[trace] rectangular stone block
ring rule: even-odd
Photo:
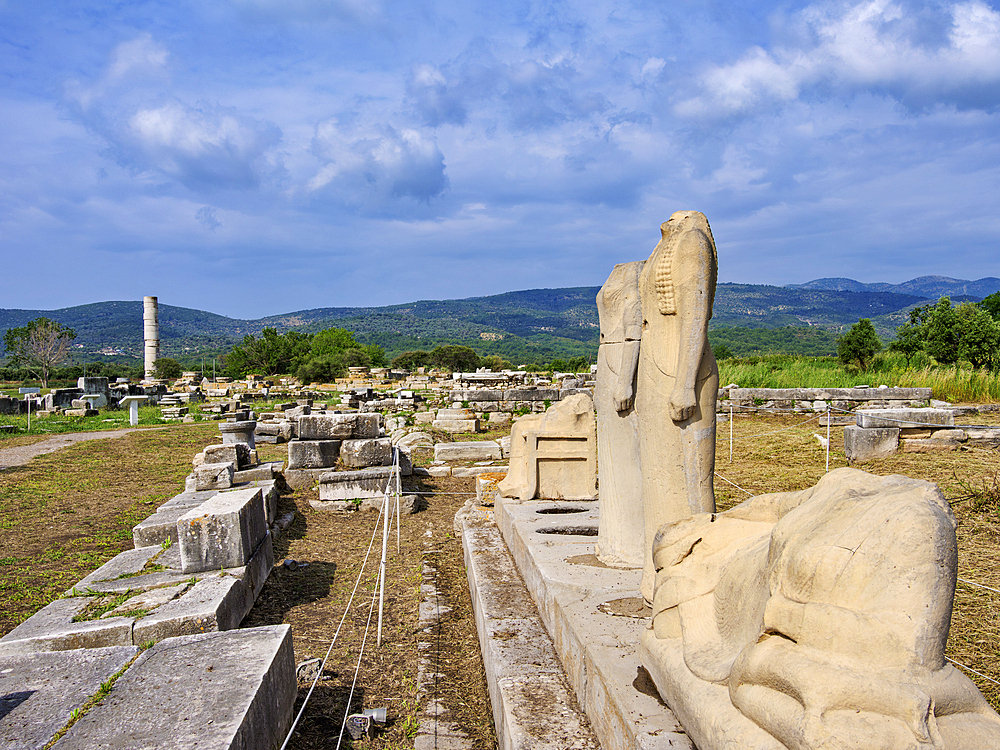
[[[441,443],[435,445],[435,460],[452,461],[465,461],[498,460],[502,457],[499,444],[494,441],[471,441],[469,442]]]
[[[262,492],[257,488],[220,493],[180,517],[177,522],[178,543],[180,547],[181,568],[184,573],[244,566],[268,531]]]
[[[57,745],[62,750],[117,748],[132,750],[158,750],[162,748],[218,748],[249,750],[279,748],[291,724],[293,706],[297,691],[292,636],[287,624],[169,638],[151,647],[119,678],[110,694],[74,724]]]
[[[352,471],[326,472],[319,477],[319,501],[330,501],[347,500],[381,496],[385,489],[386,485],[393,473],[393,468],[388,466]]]
[[[390,438],[367,438],[342,441],[340,456],[343,465],[349,468],[363,468],[371,466],[380,466],[392,464],[392,447]]]
[[[353,435],[354,439],[372,438],[376,438],[380,436],[381,430],[381,414],[377,413],[358,413],[356,417],[355,429]]]
[[[351,438],[355,430],[358,414],[324,414],[322,415],[309,415],[300,417],[298,421],[298,435],[301,440],[341,440]]]
[[[204,463],[194,468],[195,486],[195,491],[217,490],[231,487],[235,468],[234,463]]]
[[[470,408],[442,408],[437,411],[437,420],[467,420],[476,418],[475,412]]]
[[[917,409],[860,409],[856,411],[857,426],[866,428],[877,427],[912,428],[931,425],[936,426],[954,426],[954,415],[949,409],[919,408]]]
[[[327,468],[335,466],[339,457],[342,440],[300,440],[296,439],[288,443],[288,465],[290,469],[306,469]]]
[[[558,401],[560,397],[559,390],[538,388],[539,389],[515,389],[504,391],[504,400],[511,401]]]
[[[73,710],[81,706],[98,691],[102,683],[124,667],[138,652],[137,648],[129,646],[85,649],[63,652],[42,652],[0,658],[0,746],[7,750],[37,750],[43,747],[66,723]]]
[[[479,431],[479,419],[449,419],[443,420],[439,419],[432,423],[433,427],[440,430],[451,433],[474,433]]]
[[[864,428],[857,426],[845,426],[844,431],[844,439],[845,455],[849,461],[864,461],[893,454],[898,449],[899,441],[899,428],[894,427]]]
[[[249,446],[245,443],[236,443],[232,444],[223,444],[207,446],[203,451],[206,464],[223,463],[232,463],[236,469],[246,468],[251,464],[250,456],[251,452]]]
[[[84,596],[54,600],[0,639],[0,658],[10,654],[20,654],[44,651],[64,651],[77,649],[132,645],[132,630],[134,619],[129,617],[116,617],[78,622],[71,620],[84,610],[93,600],[89,597]]]
[[[426,412],[418,412],[413,415],[414,422],[419,424],[424,423],[432,423],[436,418],[436,411],[428,411]]]
[[[506,477],[508,467],[504,466],[474,466],[472,467],[452,467],[451,475],[455,477],[477,477],[483,474],[488,474],[495,473],[499,471]]]

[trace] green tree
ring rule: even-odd
[[[569,359],[567,363],[568,371],[575,373],[584,372],[588,367],[588,359],[582,356],[577,356]]]
[[[162,357],[155,360],[153,374],[156,379],[175,380],[181,377],[182,371],[181,365],[173,358]]]
[[[339,377],[344,377],[347,373],[347,366],[342,353],[334,353],[312,358],[298,368],[296,375],[303,384],[307,384],[315,382],[322,383],[332,383]]]
[[[959,336],[958,357],[971,363],[974,367],[995,366],[1000,358],[1000,324],[985,310],[973,303],[966,302],[959,305],[954,311]]]
[[[979,307],[989,313],[995,320],[1000,321],[1000,292],[996,292],[986,297],[979,303]]]
[[[445,345],[435,348],[430,354],[430,364],[454,372],[472,372],[480,366],[480,359],[478,354],[470,347],[458,345]]]
[[[929,316],[932,306],[927,304],[910,310],[908,321],[896,329],[897,338],[889,344],[889,349],[903,354],[906,360],[906,366],[909,367],[912,359],[916,354],[924,349],[926,344],[926,320]]]
[[[844,336],[838,338],[838,357],[845,366],[855,365],[863,371],[867,369],[872,359],[882,348],[882,344],[870,319],[860,319]]]
[[[43,387],[47,387],[51,370],[66,360],[71,342],[76,336],[75,331],[55,321],[42,317],[31,321],[24,326],[8,329],[5,333],[3,339],[8,360],[11,365],[27,369],[41,381]]]
[[[925,350],[941,364],[951,364],[957,362],[960,357],[959,350],[960,336],[959,321],[955,310],[951,304],[950,297],[943,297],[929,310],[925,325]]]
[[[412,370],[426,366],[430,363],[430,353],[423,351],[408,351],[399,355],[392,360],[392,367],[397,369]]]
[[[718,360],[733,358],[733,353],[725,343],[721,342],[712,347],[714,356]]]
[[[251,374],[268,375],[296,372],[299,366],[308,360],[311,350],[311,336],[297,331],[289,331],[280,335],[275,328],[266,327],[262,331],[259,339],[251,334],[245,336],[242,344],[235,347],[225,357],[226,366],[230,376],[239,377]]]

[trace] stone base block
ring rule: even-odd
[[[358,414],[324,414],[322,415],[308,415],[300,417],[298,421],[298,435],[301,440],[340,440],[349,439],[354,436]]]
[[[116,682],[109,695],[79,720],[58,743],[59,750],[79,750],[95,748],[128,748],[132,750],[157,750],[164,747],[245,748],[278,748],[291,725],[293,706],[297,691],[291,633],[288,624],[172,638],[162,641],[143,653]]]
[[[470,442],[442,443],[435,445],[435,460],[454,461],[466,461],[497,460],[501,459],[501,452],[499,444],[494,441],[472,441]]]
[[[451,433],[474,433],[479,431],[480,425],[478,419],[437,419],[431,424],[434,428]]]
[[[288,443],[288,468],[293,469],[310,469],[329,468],[335,466],[340,455],[341,445],[341,440],[297,440]]]
[[[235,464],[228,463],[204,463],[196,467],[193,472],[195,481],[195,491],[219,490],[231,487],[235,470]]]
[[[381,497],[385,490],[387,483],[393,475],[393,466],[367,468],[356,471],[328,472],[322,474],[319,480],[319,504],[312,502],[314,507],[321,508],[323,502]]]
[[[954,413],[947,409],[921,408],[909,409],[860,409],[855,412],[857,426],[865,428],[913,428],[931,426],[954,426]]]
[[[359,468],[388,465],[392,463],[392,447],[390,438],[366,438],[368,439],[344,440],[341,446],[340,457],[343,465],[349,468]]]
[[[182,571],[186,573],[244,566],[268,532],[268,526],[261,488],[252,488],[220,493],[180,517],[177,521],[177,529]]]
[[[864,428],[857,426],[846,426],[844,430],[844,437],[845,455],[849,461],[864,461],[893,454],[898,449],[899,441],[899,427]]]

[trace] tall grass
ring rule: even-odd
[[[936,365],[925,357],[920,359],[915,358],[909,367],[901,355],[886,352],[878,355],[867,371],[847,370],[833,357],[812,357],[788,355],[773,355],[727,359],[719,361],[720,381],[722,385],[733,383],[746,388],[850,388],[858,385],[932,388],[932,398],[953,402],[991,403],[1000,401],[1000,372],[972,368],[966,364],[955,366]]]

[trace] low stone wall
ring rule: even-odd
[[[928,406],[932,395],[930,388],[897,388],[891,387],[865,388],[800,388],[780,389],[727,387],[719,390],[717,411],[728,412],[730,408],[744,412],[758,410],[800,412],[823,412],[829,409],[854,411],[859,408],[911,408]]]
[[[593,396],[593,387],[564,388],[539,386],[526,386],[513,389],[456,389],[451,392],[452,403],[467,404],[467,408],[479,413],[500,412],[512,413],[527,411],[541,413],[551,404],[577,393],[586,393]]]

